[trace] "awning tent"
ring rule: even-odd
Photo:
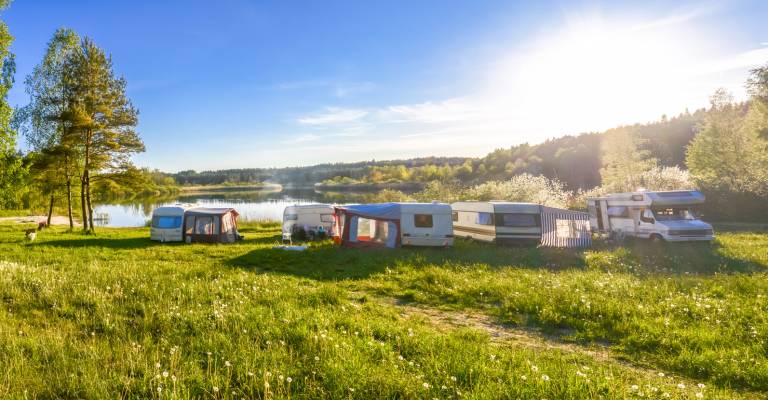
[[[188,210],[184,214],[184,233],[185,241],[190,242],[225,243],[232,243],[240,239],[237,229],[237,220],[238,214],[236,210],[232,208],[193,208]]]
[[[591,237],[589,217],[588,213],[574,211],[542,206],[541,213],[541,227],[542,231],[541,242],[541,246],[548,247],[559,247],[572,248],[589,247],[591,244]]]
[[[401,219],[401,205],[397,203],[349,205],[335,207],[335,218],[334,235],[337,242],[344,246],[351,247],[398,247],[402,244],[400,239]]]

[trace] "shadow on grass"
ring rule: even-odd
[[[184,245],[180,242],[172,243],[162,243],[150,240],[148,237],[130,238],[89,237],[81,237],[83,238],[42,241],[34,244],[36,246],[47,246],[73,248],[98,247],[116,249],[139,249],[157,246],[169,246]]]
[[[471,267],[497,269],[510,267],[547,270],[552,272],[575,269],[628,273],[640,276],[664,274],[668,275],[687,274],[709,275],[717,273],[746,273],[766,270],[768,265],[752,259],[726,255],[719,243],[680,243],[655,245],[645,241],[629,241],[620,245],[602,242],[598,242],[590,249],[559,249],[528,247],[509,247],[457,239],[455,247],[447,248],[350,249],[333,246],[330,242],[314,243],[305,251],[289,251],[267,248],[258,249],[228,260],[227,265],[257,272],[281,273],[321,280],[364,279],[372,275],[401,267],[417,268],[431,266],[466,269]],[[277,243],[276,236],[271,236],[249,240],[253,243]]]

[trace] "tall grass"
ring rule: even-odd
[[[148,229],[100,229],[97,236],[85,236],[56,229],[42,231],[35,243],[24,242],[22,225],[0,225],[0,367],[4,372],[0,393],[5,398],[581,398],[697,398],[759,397],[768,377],[765,367],[767,235],[748,232],[721,235],[716,247],[677,247],[662,253],[647,247],[603,248],[584,252],[492,247],[462,241],[453,249],[348,250],[319,242],[303,253],[272,250],[279,239],[279,224],[251,224],[241,229],[247,240],[233,245],[161,244],[148,241]],[[397,302],[377,301],[380,295],[423,306],[490,315],[503,325],[541,328],[559,340],[574,341],[574,351],[501,341],[480,327],[445,329],[428,318],[408,315]],[[605,346],[631,363],[594,356],[589,349]]]

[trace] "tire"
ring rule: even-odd
[[[661,244],[665,243],[665,241],[663,237],[661,235],[657,234],[651,234],[649,238],[652,244]]]

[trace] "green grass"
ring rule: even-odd
[[[243,226],[244,242],[231,245],[158,244],[148,240],[148,229],[100,229],[95,237],[66,232],[61,228],[42,231],[35,243],[24,242],[23,225],[0,225],[0,371],[0,396],[7,398],[612,398],[695,398],[698,392],[706,398],[761,397],[768,389],[768,320],[768,234],[747,229],[720,234],[715,245],[678,245],[659,248],[636,243],[621,247],[602,245],[587,251],[506,248],[460,241],[451,249],[356,250],[336,248],[327,243],[313,244],[307,252],[272,250],[279,239],[278,224]],[[486,315],[502,329],[529,336],[533,342],[500,339],[482,326],[449,326],[428,316],[439,312]],[[419,316],[406,311],[415,305],[432,312]]]

